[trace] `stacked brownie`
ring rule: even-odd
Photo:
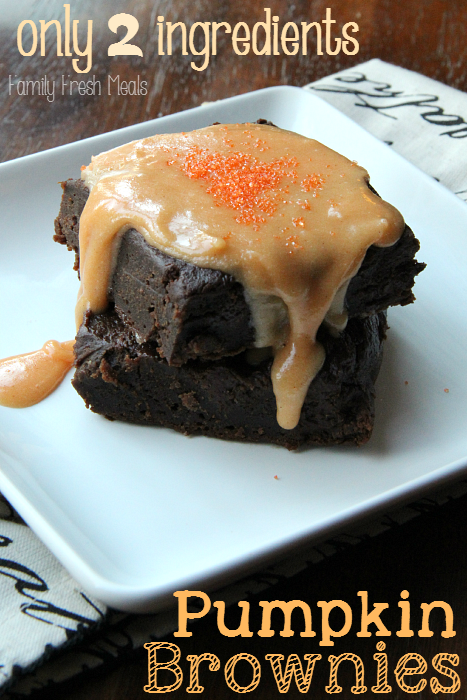
[[[327,351],[324,365],[310,386],[298,426],[291,430],[282,429],[276,422],[276,403],[270,376],[272,360],[267,351],[251,351],[255,338],[255,330],[242,285],[231,276],[222,272],[198,267],[169,256],[149,245],[137,231],[129,230],[123,235],[109,294],[109,307],[105,313],[87,316],[78,333],[75,348],[77,370],[72,384],[91,409],[109,418],[143,424],[165,426],[187,434],[197,433],[219,438],[274,443],[293,449],[305,445],[362,444],[370,438],[374,419],[374,384],[380,367],[388,306],[409,304],[414,300],[412,289],[415,277],[425,266],[413,259],[420,245],[407,225],[399,241],[391,247],[370,247],[358,273],[350,282],[345,301],[349,319],[346,329],[336,337],[323,324],[317,337]],[[82,180],[69,180],[62,184],[64,191],[59,215],[55,223],[55,239],[79,255],[79,219],[89,193]]]

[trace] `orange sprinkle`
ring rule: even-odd
[[[208,184],[206,191],[226,207],[237,210],[239,214],[236,218],[237,223],[254,224],[257,228],[266,221],[265,216],[272,216],[276,211],[281,182],[284,178],[297,179],[296,167],[299,162],[294,158],[281,157],[266,163],[246,153],[235,152],[227,156],[195,146],[186,153],[184,164],[180,166],[185,175],[192,179],[205,180]]]
[[[297,203],[302,208],[306,210],[311,210],[311,205],[309,201],[310,200],[298,200]]]
[[[444,391],[445,393],[449,393],[449,389],[447,388],[445,388]]]
[[[279,480],[279,478],[276,474],[274,477],[275,480]]]
[[[267,144],[263,139],[257,138],[253,145],[253,147],[258,149],[262,152],[265,150],[269,150],[270,147]]]
[[[325,180],[319,173],[315,173],[305,177],[300,184],[302,191],[306,192],[310,192],[312,190],[321,190],[325,181]]]
[[[292,253],[299,249],[303,249],[303,247],[299,242],[298,237],[295,235],[291,236],[289,236],[286,240],[286,247],[290,248],[288,252]]]
[[[303,217],[295,217],[297,218],[292,218],[292,221],[295,227],[301,227],[303,228],[305,226],[304,219]]]
[[[227,241],[228,240],[233,236],[231,235],[233,235],[231,231],[229,231],[224,237],[223,235],[223,240]]]

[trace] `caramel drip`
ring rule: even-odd
[[[136,228],[148,242],[168,254],[198,265],[230,273],[243,284],[256,328],[256,347],[273,347],[272,381],[277,403],[277,420],[284,429],[296,427],[308,388],[324,361],[324,350],[316,340],[317,329],[325,319],[338,330],[346,326],[343,302],[347,283],[356,273],[370,245],[391,246],[400,236],[405,225],[399,212],[369,190],[367,171],[314,140],[265,125],[219,125],[184,134],[157,135],[96,156],[81,175],[91,191],[80,221],[80,265],[81,285],[75,319],[79,328],[86,310],[104,311],[120,234],[129,228]]]
[[[55,340],[51,340],[46,342],[40,350],[6,358],[0,361],[0,405],[12,408],[25,408],[40,402],[56,389],[72,366],[74,361],[73,348],[75,340],[61,343]]]

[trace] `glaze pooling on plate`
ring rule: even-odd
[[[43,400],[53,392],[61,382],[74,363],[73,345],[75,341],[57,342],[59,341],[51,340],[46,342],[40,350],[10,357],[0,360],[0,405],[12,408],[27,408]]]

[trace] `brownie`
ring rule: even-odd
[[[180,367],[171,365],[159,355],[155,343],[139,343],[133,332],[113,310],[99,315],[88,314],[78,333],[75,348],[77,367],[73,381],[74,387],[93,411],[107,417],[134,423],[172,428],[185,434],[200,434],[220,438],[272,443],[294,449],[302,445],[364,444],[370,436],[374,417],[374,384],[380,365],[387,320],[384,313],[350,320],[345,330],[336,339],[321,328],[319,338],[326,350],[326,361],[309,388],[298,426],[291,430],[282,429],[276,422],[276,404],[270,377],[271,359],[265,360],[258,365],[249,364],[245,353],[215,361],[190,360]]]
[[[255,330],[243,287],[234,277],[220,271],[204,268],[173,258],[147,243],[143,236],[133,229],[122,235],[115,269],[110,283],[108,310],[100,314],[87,313],[78,333],[75,346],[76,368],[73,385],[91,410],[113,420],[170,428],[185,434],[273,444],[293,449],[303,446],[362,445],[370,438],[374,421],[374,384],[381,364],[383,343],[387,327],[385,310],[392,305],[406,305],[414,300],[412,289],[415,277],[426,266],[414,259],[420,244],[407,224],[399,240],[390,247],[370,247],[357,274],[349,283],[345,300],[349,320],[344,331],[337,335],[322,324],[317,337],[326,352],[324,364],[310,385],[297,426],[290,430],[281,428],[276,419],[277,409],[271,378],[272,359],[267,348],[258,355],[251,351],[255,341]],[[75,269],[79,270],[79,220],[90,192],[81,179],[62,182],[63,194],[60,211],[55,223],[55,239],[76,252]]]
[[[111,303],[125,324],[132,328],[140,342],[155,341],[161,354],[170,364],[180,365],[194,358],[215,359],[241,352],[253,344],[255,335],[250,312],[242,287],[232,276],[218,271],[198,267],[167,255],[147,243],[143,237],[131,229],[123,236],[109,294]],[[370,247],[357,275],[350,282],[345,302],[350,317],[368,315],[387,309],[391,305],[406,305],[414,300],[412,289],[415,276],[426,266],[414,259],[420,244],[407,225],[399,241],[391,247]],[[60,211],[55,223],[55,240],[74,250],[78,261],[79,249],[79,219],[88,196],[88,190],[82,180],[69,180],[61,184],[64,190]]]

